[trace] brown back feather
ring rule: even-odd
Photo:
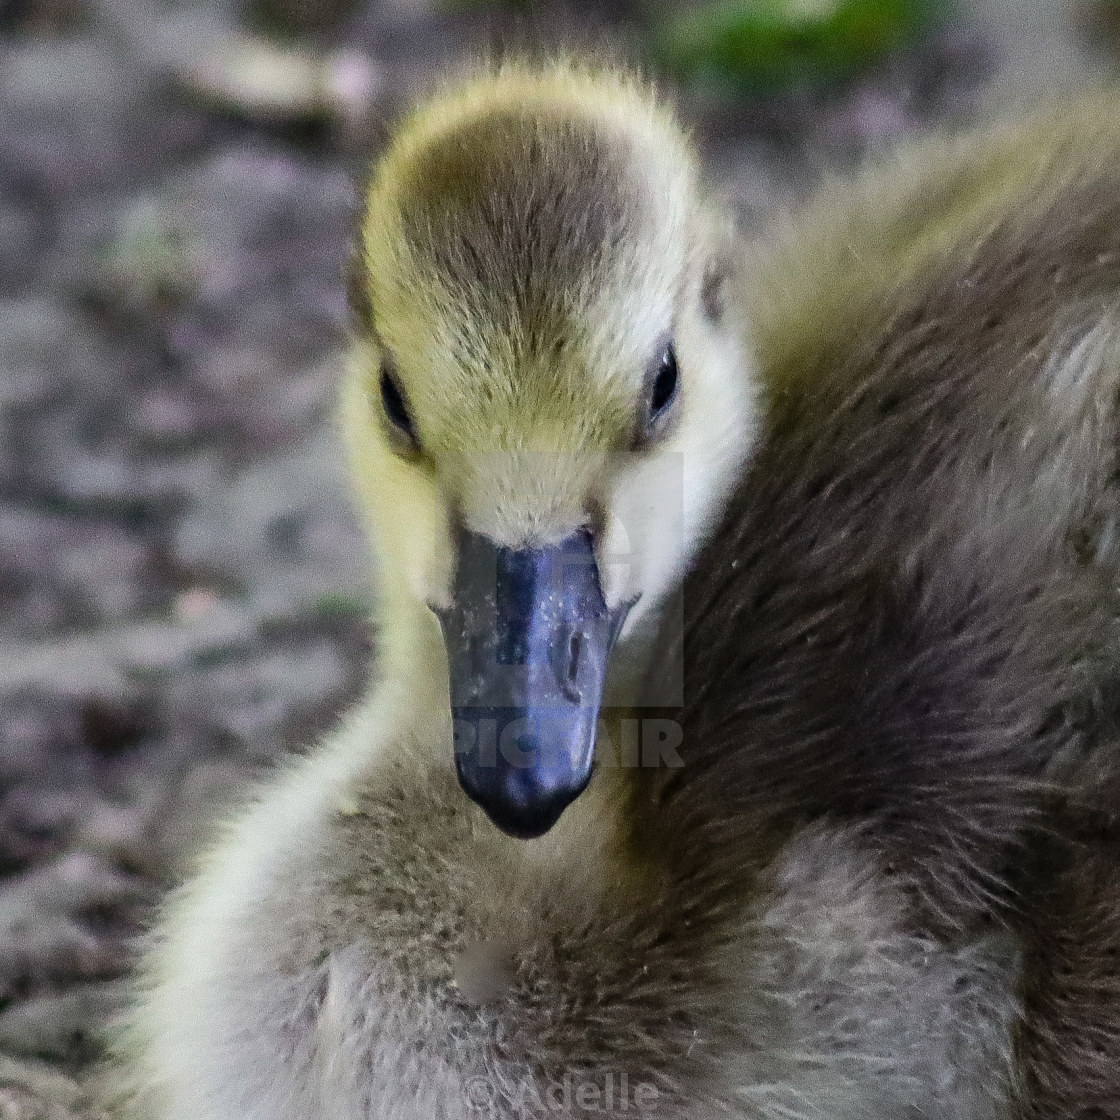
[[[1029,1117],[1064,1115],[1057,1102],[1074,1100],[1120,1116],[1120,890],[1114,841],[1070,840],[1058,806],[1093,794],[1092,787],[1062,788],[1060,760],[1078,757],[1081,773],[1114,774],[1120,764],[1120,576],[1117,401],[1120,367],[1120,171],[1111,168],[1071,183],[1049,203],[1012,214],[975,241],[937,257],[905,294],[880,293],[881,303],[786,352],[783,367],[769,370],[771,424],[718,532],[685,584],[683,769],[642,778],[641,797],[655,799],[650,828],[676,840],[676,857],[721,891],[752,852],[820,818],[852,823],[913,898],[913,922],[948,939],[980,930],[995,917],[1020,929],[1028,946],[1020,1054]],[[1026,858],[1043,836],[1056,837],[1063,863]]]

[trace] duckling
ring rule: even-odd
[[[130,1114],[157,1120],[431,1120],[438,1117],[949,1118],[1120,1115],[1120,866],[1113,810],[1117,779],[1117,379],[1120,374],[1120,114],[1108,96],[960,140],[935,140],[822,196],[759,243],[741,244],[701,186],[696,157],[670,111],[636,78],[567,62],[544,68],[512,64],[436,97],[407,120],[374,171],[358,236],[351,290],[358,321],[341,412],[377,569],[379,654],[369,693],[332,736],[263,786],[168,905],[146,955],[140,995],[117,1049]],[[625,748],[622,711],[635,712],[637,751]]]

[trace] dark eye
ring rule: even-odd
[[[669,343],[659,357],[656,366],[652,371],[652,382],[649,389],[646,431],[647,436],[655,434],[670,412],[679,394],[679,372],[673,344]]]
[[[380,374],[380,393],[382,406],[386,417],[397,434],[407,441],[414,448],[418,442],[414,426],[400,386],[388,365],[383,365]]]

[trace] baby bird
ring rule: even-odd
[[[341,408],[355,482],[377,562],[379,653],[370,692],[335,733],[264,786],[168,905],[146,956],[141,991],[117,1052],[128,1114],[153,1120],[393,1120],[633,1117],[870,1120],[1120,1116],[1120,844],[1117,830],[1120,517],[1120,106],[1109,95],[957,140],[933,140],[821,195],[759,243],[741,244],[702,188],[693,150],[669,111],[635,78],[564,62],[503,67],[435,98],[406,121],[372,174],[350,282],[358,323]]]

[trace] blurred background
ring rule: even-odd
[[[1117,69],[1120,0],[698,0],[617,0],[565,4],[458,0],[0,0],[0,1120],[85,1116],[79,1078],[98,1053],[99,1028],[120,1003],[132,938],[209,828],[254,776],[328,727],[361,687],[369,655],[369,573],[344,484],[332,421],[333,393],[348,320],[341,276],[355,210],[355,185],[401,108],[467,56],[568,45],[606,48],[659,76],[696,129],[715,186],[748,227],[801,196],[823,174],[918,130],[977,118],[1106,78]]]

